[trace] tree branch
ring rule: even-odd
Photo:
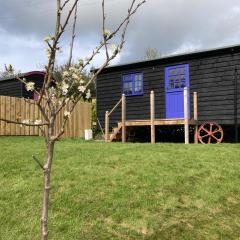
[[[4,121],[2,122],[17,124],[27,126],[47,126],[50,124],[48,123],[41,123],[37,124],[31,123],[25,123],[17,121],[6,119],[0,118],[0,121]],[[29,120],[29,122],[34,122],[30,120]]]
[[[137,0],[132,0],[132,2],[129,9],[128,10],[128,14],[118,27],[110,34],[109,38],[110,40],[113,36],[117,35],[116,34],[122,27],[125,23],[125,22],[129,20],[132,15],[136,13],[139,7],[145,3],[146,3],[146,0],[142,0],[140,3],[139,2],[135,8],[134,9],[134,5],[136,1]]]
[[[47,67],[43,85],[42,89],[38,102],[39,104],[42,100],[42,96],[48,92],[46,90],[49,86],[49,84],[51,81],[54,67],[56,54],[58,42],[62,35],[69,21],[70,17],[78,2],[78,0],[76,0],[70,9],[63,25],[61,23],[61,13],[63,9],[62,7],[61,9],[61,1],[59,0],[57,0],[57,18],[55,30],[55,36],[51,39],[53,39],[52,47],[50,50],[50,55]],[[65,5],[62,5],[65,7],[66,3]],[[50,103],[49,103],[50,105],[52,104]],[[64,1],[67,2],[69,1]]]
[[[61,10],[63,10],[66,5],[70,0],[65,0],[65,1],[61,7]]]
[[[36,159],[38,158],[33,155],[32,157],[33,159],[42,170],[44,171],[44,167],[41,163],[38,159]]]
[[[128,13],[126,17],[124,19],[112,33],[103,40],[96,49],[95,49],[90,57],[88,57],[88,59],[83,66],[81,70],[84,70],[86,66],[90,64],[90,63],[96,55],[100,53],[100,49],[101,50],[103,46],[107,46],[107,44],[119,31],[128,20],[129,22],[130,17],[134,14],[135,14],[139,7],[145,3],[146,1],[147,0],[142,0],[134,9],[134,4],[136,1],[137,0],[132,0],[132,2],[129,9],[128,8]],[[104,27],[103,28],[105,27],[105,19],[106,21],[105,11],[106,10],[102,9],[103,13],[103,23]],[[102,4],[102,7],[104,7],[104,1]],[[103,39],[104,39],[104,35],[103,34]]]
[[[81,70],[83,71],[83,70],[93,59],[99,52],[102,47],[105,46],[106,58],[105,62],[102,65],[94,74],[92,77],[85,86],[86,90],[89,85],[90,85],[92,81],[96,80],[96,79],[98,75],[109,63],[112,60],[117,56],[124,46],[125,40],[126,31],[130,21],[130,17],[135,13],[140,6],[146,2],[146,0],[141,1],[134,9],[134,5],[136,1],[137,0],[133,0],[128,11],[127,17],[121,22],[114,32],[110,34],[111,35],[107,37],[105,34],[105,19],[106,21],[105,12],[105,1],[103,0],[102,3],[102,7],[103,15],[102,13],[103,23],[103,27],[102,32],[104,40],[93,52],[93,53],[83,66]],[[109,56],[107,47],[107,43],[121,28],[123,26],[123,30],[121,36],[121,40],[119,46],[113,53],[111,56]],[[60,137],[64,134],[64,129],[68,119],[67,118],[63,120],[62,126],[60,132],[54,138],[54,139],[58,139]],[[82,96],[82,94],[81,93],[75,102],[69,112],[71,114],[75,107],[75,106]],[[64,98],[63,104],[57,109],[56,114],[58,114],[65,105],[65,99],[67,98]]]
[[[76,26],[77,14],[77,3],[76,5],[74,14],[74,18],[72,30],[72,37],[70,45],[70,50],[68,64],[68,68],[70,67],[72,59],[73,48],[74,44],[75,37],[76,35],[75,30]]]
[[[109,56],[107,44],[107,39],[106,30],[105,23],[106,19],[105,10],[105,0],[102,0],[102,33],[105,49],[105,53],[108,60],[109,58]]]
[[[23,98],[26,103],[31,105],[35,105],[37,104],[30,99]]]

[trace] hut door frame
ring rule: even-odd
[[[187,64],[182,64],[180,65],[170,66],[165,68],[165,117],[168,119],[184,118],[184,100],[183,95],[184,87],[188,87],[188,91],[190,87],[189,80],[189,65]],[[189,105],[189,118],[190,116],[190,103]],[[189,96],[190,98],[190,93]]]

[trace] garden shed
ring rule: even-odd
[[[189,101],[189,118],[193,118],[193,92],[197,92],[198,96],[198,122],[212,121],[216,122],[222,126],[224,130],[225,138],[231,141],[237,141],[238,137],[240,106],[240,100],[238,96],[240,92],[239,86],[240,60],[240,45],[221,48],[164,57],[153,60],[143,61],[120,65],[110,66],[103,70],[97,79],[97,117],[99,121],[99,125],[104,126],[105,122],[105,115],[106,111],[111,111],[124,93],[126,97],[126,119],[130,121],[139,120],[150,119],[150,109],[149,100],[151,91],[155,92],[155,115],[156,119],[181,119],[184,115],[183,89],[188,87]],[[109,119],[110,127],[112,128],[118,125],[121,120],[121,108],[116,108]],[[163,129],[158,131],[162,133]]]
[[[27,91],[24,84],[21,82],[13,75],[14,76],[11,76],[0,78],[0,95],[4,96],[19,97],[27,98],[32,99],[37,98],[36,94],[34,94],[34,92]],[[33,71],[31,72],[23,73],[18,75],[21,79],[25,78],[27,82],[30,81],[35,83],[35,85],[36,89],[40,89],[43,83],[44,79],[45,73],[40,71]]]

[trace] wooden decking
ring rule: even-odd
[[[183,125],[184,127],[184,119],[155,119],[154,122],[154,126],[164,126]],[[127,120],[125,123],[125,127],[129,127],[146,126],[151,126],[151,119],[148,119],[144,120]],[[108,134],[107,141],[111,142],[111,141],[121,138],[119,135],[121,133],[122,129],[122,122],[118,122],[118,125],[112,129],[112,132]],[[193,120],[194,119],[189,119],[189,125],[197,125],[197,121]]]
[[[177,125],[184,125],[184,119],[155,119],[154,121],[154,125],[157,126]],[[149,119],[147,120],[127,120],[126,122],[126,126],[144,126],[151,126],[151,120]],[[190,125],[196,125],[196,121],[192,119],[190,119],[189,122]]]
[[[151,91],[150,96],[150,119],[142,120],[127,120],[126,109],[126,98],[124,93],[121,98],[117,103],[112,109],[111,111],[106,111],[105,116],[105,141],[110,142],[114,140],[119,139],[118,137],[121,133],[122,142],[126,142],[126,131],[127,127],[147,126],[151,126],[151,143],[155,143],[155,126],[163,126],[184,125],[184,136],[185,144],[189,144],[189,125],[195,125],[195,142],[197,142],[196,136],[197,136],[198,114],[197,111],[197,94],[198,93],[194,92],[193,106],[194,104],[194,115],[193,119],[189,119],[189,97],[187,86],[184,89],[184,118],[166,119],[159,119],[155,118],[155,98],[154,91]],[[113,112],[120,104],[122,102],[122,114],[121,121],[118,122],[117,126],[113,128],[111,132],[109,132],[109,117]]]

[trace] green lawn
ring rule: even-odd
[[[102,240],[113,239],[213,239],[240,239],[240,145],[233,145],[227,144],[206,146],[202,145],[162,144],[133,144],[84,142],[80,140],[65,140],[57,143],[55,159],[53,170],[50,213],[50,228],[49,239],[59,240],[90,239]],[[42,138],[2,137],[0,143],[0,239],[7,240],[33,240],[39,238],[39,222],[41,206],[42,182],[42,173],[31,159],[32,154],[43,157],[43,142]]]

